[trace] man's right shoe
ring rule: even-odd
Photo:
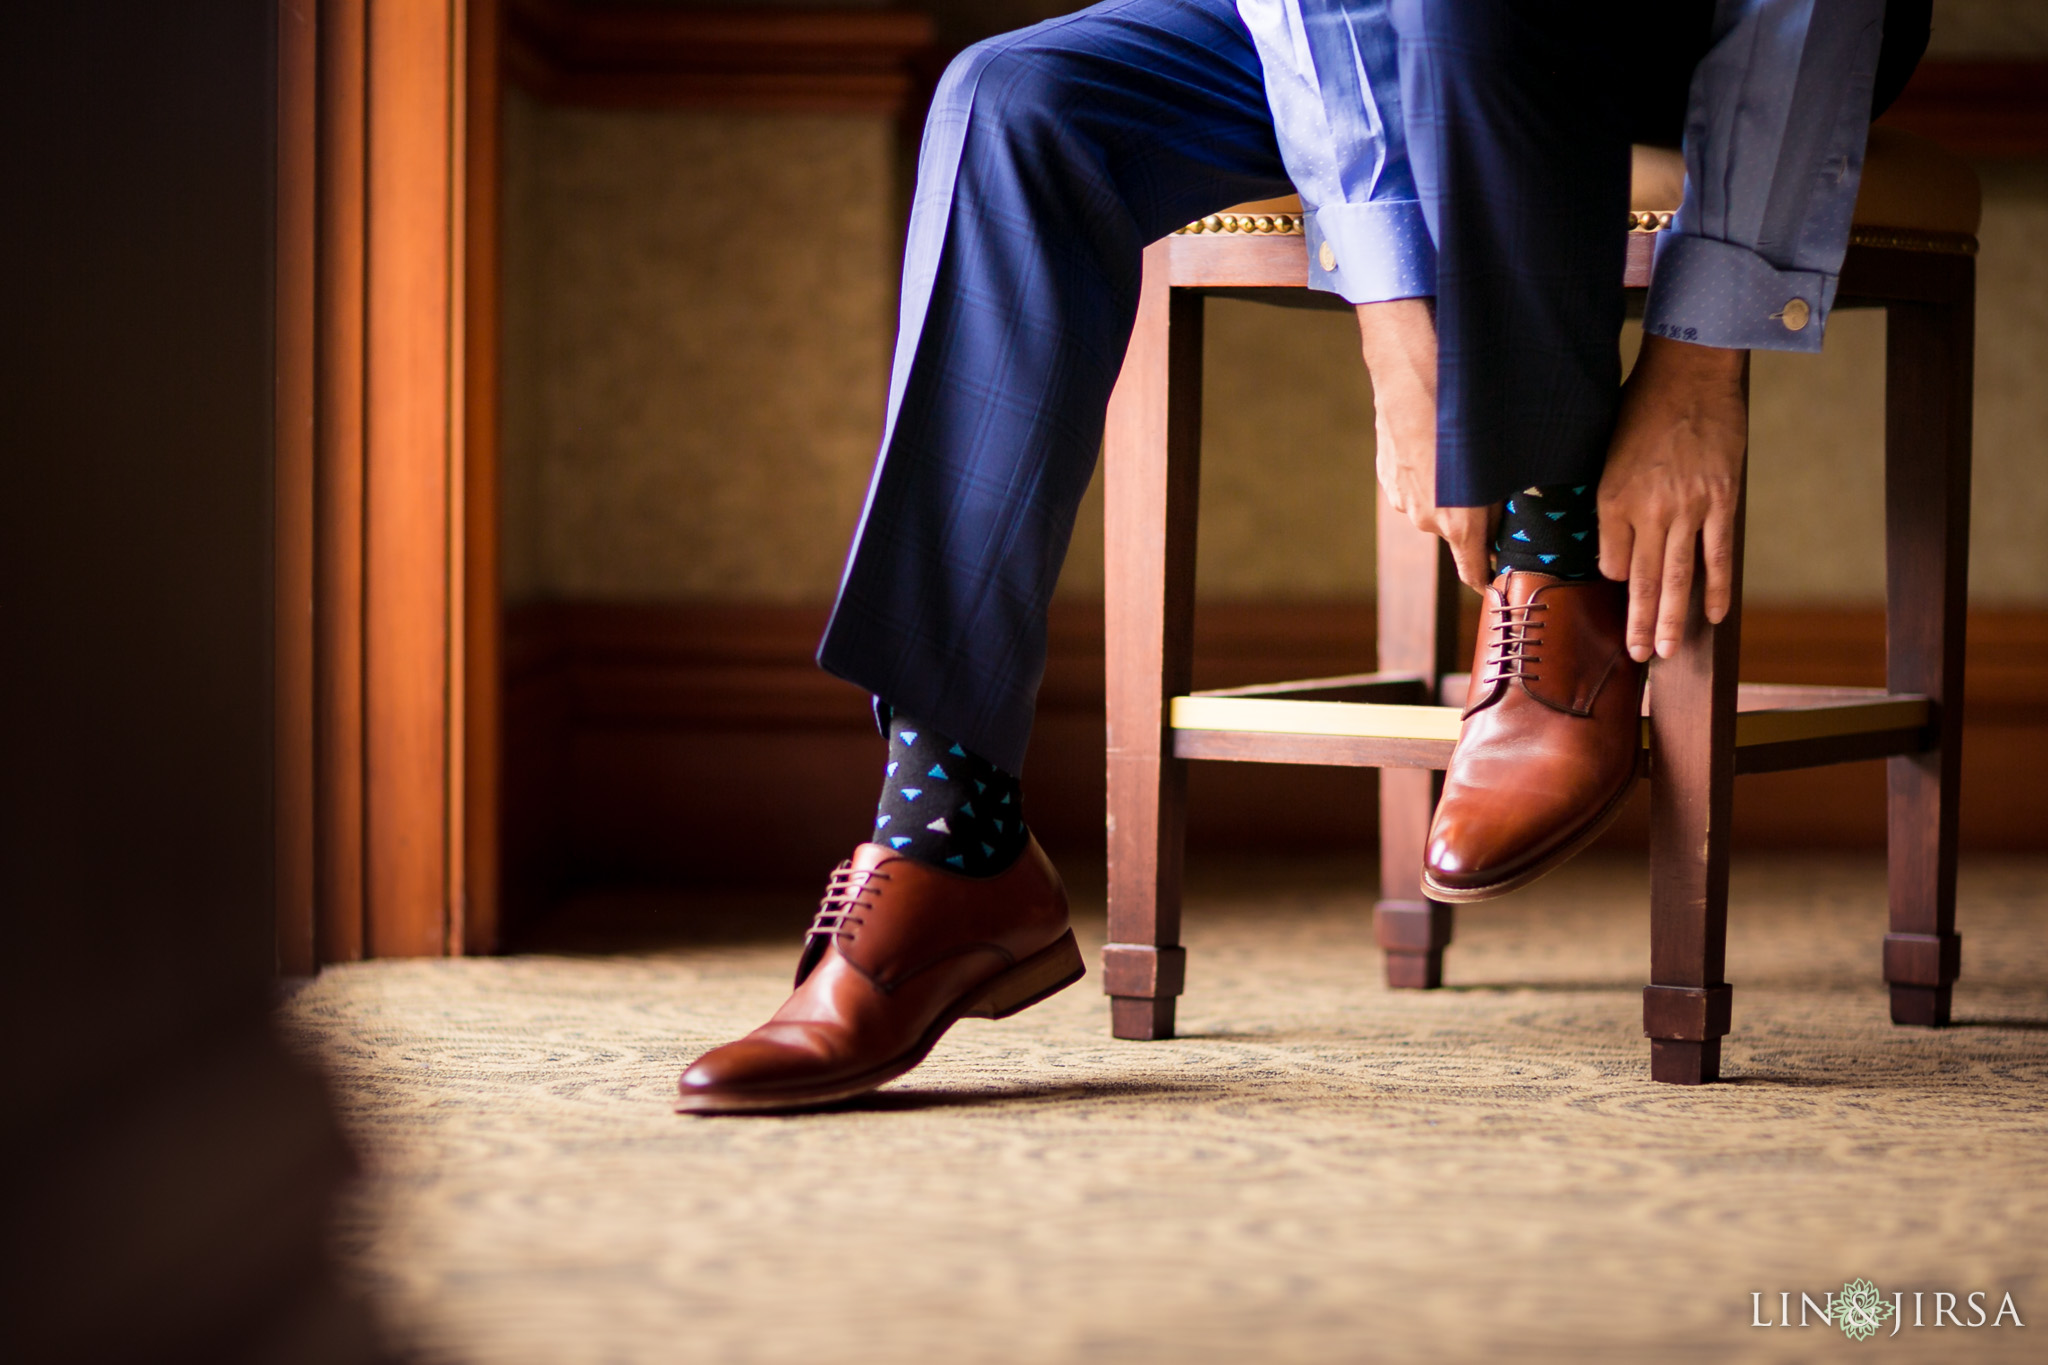
[[[1619,814],[1639,771],[1644,670],[1625,650],[1626,586],[1601,578],[1565,580],[1534,571],[1502,574],[1488,589],[1465,714],[1427,842],[1423,886],[1429,898],[1450,903],[1481,901],[1520,888],[1558,866],[1595,839]]]
[[[1067,897],[1056,871],[1033,838],[1009,869],[991,878],[971,878],[902,857],[883,844],[863,844],[833,874],[797,967],[796,990],[768,1022],[741,1040],[716,1048],[693,1063],[680,1078],[677,1112],[705,1114],[784,1111],[835,1103],[868,1092],[918,1065],[955,1021],[963,1017],[1004,1018],[1082,979],[1086,968],[1069,925]]]

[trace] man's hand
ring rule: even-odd
[[[1437,507],[1435,492],[1436,450],[1437,340],[1430,303],[1423,299],[1404,299],[1357,306],[1362,346],[1374,393],[1378,478],[1393,509],[1406,515],[1418,529],[1441,536],[1450,546],[1460,579],[1477,591],[1483,591],[1490,577],[1489,545],[1496,508]]]
[[[1602,575],[1629,584],[1627,647],[1638,662],[1672,655],[1681,639],[1693,584],[1695,545],[1703,540],[1706,576],[1705,609],[1709,622],[1723,621],[1731,604],[1735,516],[1746,453],[1746,353],[1647,336],[1635,367],[1623,389],[1620,413],[1598,495]]]

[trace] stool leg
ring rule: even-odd
[[[1424,769],[1390,768],[1380,771],[1381,898],[1374,907],[1377,941],[1384,953],[1386,984],[1394,989],[1434,989],[1442,985],[1443,953],[1453,937],[1454,907],[1425,898],[1420,885],[1427,833],[1441,785],[1441,774]]]
[[[1888,760],[1889,927],[1883,957],[1895,1024],[1947,1025],[1961,951],[1954,925],[1971,475],[1974,262],[1957,257],[1951,301],[1939,304],[1892,304],[1888,324],[1886,467],[1888,690],[1927,694],[1936,702],[1931,749]]]
[[[1201,296],[1170,290],[1163,242],[1147,249],[1137,322],[1109,409],[1105,442],[1106,614],[1109,942],[1104,951],[1104,988],[1111,998],[1113,1036],[1128,1039],[1163,1039],[1174,1035],[1176,999],[1184,987],[1185,951],[1179,946],[1185,823],[1185,762],[1173,756],[1166,705],[1191,687],[1195,539],[1199,481],[1203,317]]]
[[[1381,888],[1375,912],[1377,940],[1385,955],[1386,981],[1391,988],[1434,989],[1442,984],[1443,955],[1455,928],[1453,907],[1426,899],[1421,886],[1424,846],[1441,785],[1441,774],[1421,769],[1381,769],[1379,787]],[[1416,673],[1425,679],[1433,703],[1439,678],[1455,666],[1459,585],[1448,550],[1439,537],[1417,530],[1402,513],[1394,511],[1380,491],[1376,519],[1378,669],[1384,672]]]
[[[1721,1039],[1730,1029],[1732,988],[1724,981],[1730,826],[1734,780],[1744,509],[1740,499],[1736,511],[1732,607],[1720,626],[1709,625],[1704,614],[1704,564],[1696,559],[1694,588],[1684,637],[1674,657],[1655,663],[1651,675],[1651,976],[1644,994],[1644,1025],[1651,1042],[1651,1074],[1654,1081],[1692,1085],[1719,1080]]]

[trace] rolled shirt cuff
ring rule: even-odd
[[[1436,293],[1436,252],[1417,200],[1386,200],[1376,202],[1330,204],[1307,213],[1305,225],[1310,288],[1336,293],[1354,305],[1413,297],[1431,297]]]
[[[1644,329],[1649,334],[1715,347],[1814,353],[1822,349],[1825,322],[1835,297],[1839,277],[1825,272],[1781,269],[1754,251],[1728,242],[1669,231],[1658,242],[1656,262],[1645,310]]]

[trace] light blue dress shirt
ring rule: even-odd
[[[1672,228],[1661,235],[1644,325],[1653,334],[1728,348],[1819,351],[1846,246],[1861,171],[1885,0],[1718,0],[1708,53],[1695,70],[1685,127],[1686,191]],[[1284,162],[1304,202],[1311,285],[1359,303],[1435,294],[1435,253],[1421,212],[1403,133],[1395,36],[1385,0],[1235,0],[1260,56]]]

